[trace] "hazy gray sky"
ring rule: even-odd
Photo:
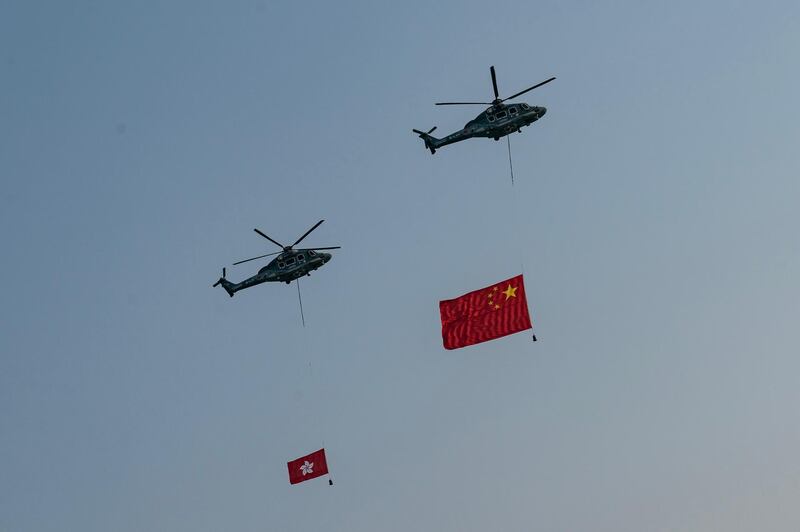
[[[6,2],[0,10],[0,152],[3,292],[0,311],[0,531],[283,531],[797,531],[800,527],[800,339],[799,152],[800,8],[796,2],[248,2]],[[515,275],[523,270],[538,344],[527,333],[452,352],[442,349],[437,302]],[[491,98],[490,64],[496,66],[501,94],[508,95],[554,75],[558,80],[519,99],[549,109],[544,119],[511,138],[517,184],[511,188],[505,143],[478,138],[429,154],[410,128],[453,132],[482,110],[478,107],[433,107],[435,101]],[[290,243],[320,218],[328,220],[306,240],[309,245],[342,245],[330,263],[302,283],[307,328],[301,327],[295,286],[263,285],[230,297],[212,286],[223,265],[274,250],[252,227]],[[320,479],[290,487],[285,461],[325,446],[335,486]],[[254,274],[261,262],[228,268],[233,281]]]

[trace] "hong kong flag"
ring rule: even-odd
[[[295,484],[321,476],[328,474],[328,470],[324,448],[290,462],[288,464],[289,480],[291,484]]]
[[[532,328],[524,289],[523,276],[519,275],[487,287],[466,294],[451,300],[440,301],[443,344],[446,349],[455,349],[483,342]]]

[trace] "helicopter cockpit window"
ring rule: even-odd
[[[522,103],[521,105],[523,109],[528,110],[529,108],[529,107],[526,103]]]
[[[312,250],[310,250],[309,253],[309,255],[313,257],[314,256],[316,256],[316,252]]]
[[[512,106],[508,108],[511,115],[514,115],[518,113],[518,110],[516,106]]]
[[[300,254],[296,256],[298,257],[297,258],[298,262],[304,262],[305,260],[305,256],[304,254]]]

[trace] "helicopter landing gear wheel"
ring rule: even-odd
[[[499,137],[494,137],[495,142],[496,141],[499,141]]]

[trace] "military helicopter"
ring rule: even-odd
[[[232,298],[237,291],[267,282],[284,282],[288,284],[323,266],[333,257],[330,253],[318,252],[322,250],[340,249],[340,246],[293,249],[298,244],[320,225],[325,221],[321,220],[289,246],[285,246],[271,238],[258,229],[253,229],[256,233],[282,248],[282,251],[267,254],[232,263],[236,265],[270,256],[277,255],[255,275],[239,283],[230,282],[225,278],[226,272],[224,267],[222,276],[212,287],[221,285]]]
[[[508,105],[503,103],[536,88],[546,84],[557,78],[553,77],[506,98],[499,98],[494,65],[490,69],[495,98],[492,102],[440,102],[435,105],[487,105],[491,106],[465,125],[464,128],[440,139],[430,135],[437,127],[432,128],[426,132],[415,129],[411,130],[423,139],[426,148],[434,154],[439,147],[475,137],[488,137],[498,141],[500,137],[506,136],[515,131],[521,132],[521,127],[527,126],[539,119],[546,113],[546,108],[533,106],[523,103]]]

